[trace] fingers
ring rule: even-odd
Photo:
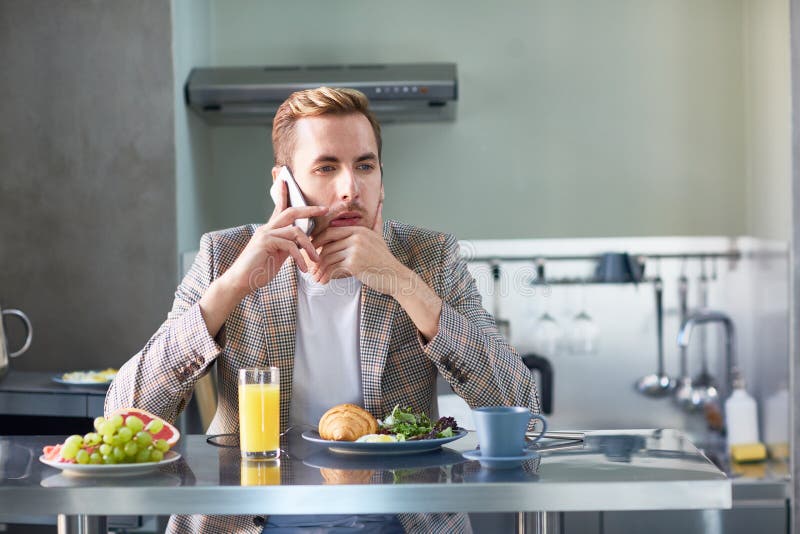
[[[317,246],[320,252],[319,256],[323,259],[327,256],[334,253],[344,250],[352,246],[351,242],[346,238],[341,240],[332,242],[328,244],[323,247],[318,247],[315,242],[315,246]]]
[[[349,256],[348,251],[344,250],[333,254],[328,255],[323,258],[314,274],[318,283],[323,284],[327,284],[336,274],[336,277],[347,276],[352,276],[353,274],[345,268],[345,261]]]
[[[347,226],[345,227],[328,227],[321,233],[313,238],[314,246],[318,248],[323,247],[332,242],[344,239],[352,235],[359,230],[359,227],[351,226]]]
[[[301,254],[296,244],[292,241],[282,239],[278,239],[278,247],[285,251],[293,257],[298,266],[302,272],[308,272],[308,268],[306,263]]]
[[[324,206],[304,206],[302,207],[288,207],[279,212],[274,212],[268,224],[272,228],[280,228],[294,224],[296,219],[322,216],[328,212],[328,208]]]
[[[269,235],[279,237],[288,241],[293,242],[298,250],[301,248],[305,250],[311,259],[316,262],[320,260],[319,254],[308,236],[297,227],[293,226],[288,226],[276,230],[272,230]]]

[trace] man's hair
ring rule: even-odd
[[[273,120],[272,139],[275,165],[290,165],[295,146],[295,124],[298,119],[326,115],[342,115],[360,113],[368,119],[373,130],[378,148],[378,155],[380,159],[382,144],[380,126],[375,116],[369,108],[368,98],[361,92],[353,89],[320,87],[318,88],[299,91],[292,94],[279,107]]]

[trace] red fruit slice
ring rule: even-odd
[[[52,461],[56,461],[60,460],[60,451],[62,447],[62,444],[57,444],[55,445],[48,445],[43,447],[43,455],[46,460]]]
[[[163,427],[158,433],[153,435],[153,440],[164,439],[171,447],[180,439],[180,432],[171,424],[165,420],[147,411],[135,408],[120,408],[112,413],[111,416],[119,414],[123,416],[123,419],[130,415],[134,415],[141,419],[146,426],[151,420],[158,419],[163,423]]]

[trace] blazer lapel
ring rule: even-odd
[[[283,432],[288,425],[290,402],[292,391],[293,370],[296,335],[297,305],[297,276],[295,262],[289,257],[275,277],[268,285],[259,290],[261,294],[260,300],[264,322],[265,342],[267,357],[270,366],[278,367],[280,374],[280,427]]]
[[[360,324],[360,351],[362,382],[365,409],[378,417],[383,417],[385,413],[382,396],[382,381],[395,315],[399,307],[398,303],[394,298],[380,293],[366,286],[362,286]],[[385,222],[383,237],[394,256],[404,264],[408,263],[405,253],[398,245],[389,222]]]

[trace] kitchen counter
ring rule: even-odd
[[[184,458],[154,474],[134,477],[81,478],[68,476],[37,461],[42,445],[60,441],[61,437],[0,437],[6,453],[0,473],[0,513],[36,514],[45,511],[85,518],[100,515],[195,513],[220,514],[297,514],[439,512],[534,512],[540,521],[549,512],[577,511],[727,509],[732,506],[732,482],[679,432],[669,430],[588,432],[584,442],[557,449],[554,443],[545,444],[540,457],[510,471],[483,469],[478,462],[465,460],[459,453],[477,447],[477,436],[472,432],[437,452],[414,455],[390,456],[337,455],[292,433],[281,442],[285,453],[260,486],[246,486],[248,464],[242,465],[238,449],[211,446],[203,435],[184,436],[176,449]],[[65,519],[59,523],[65,533],[71,523]]]
[[[75,386],[56,383],[51,379],[58,373],[19,371],[11,370],[4,378],[0,379],[0,415],[62,417],[73,417],[92,418],[103,414],[103,405],[108,385]]]

